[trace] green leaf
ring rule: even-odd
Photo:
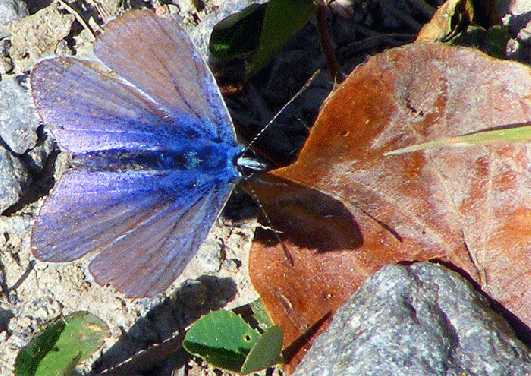
[[[209,44],[209,50],[215,57],[221,60],[226,60],[243,56],[255,51],[258,47],[266,8],[265,4],[253,4],[242,11],[226,18],[215,26],[212,32]]]
[[[247,357],[247,355],[258,340],[260,333],[252,328],[239,316],[230,311],[226,311],[220,310],[206,315],[194,323],[186,335],[183,344],[184,348],[189,352],[198,356],[217,367],[228,370],[239,372]]]
[[[283,337],[282,330],[277,326],[270,327],[262,335],[251,327],[243,318],[231,311],[220,310],[206,315],[193,324],[187,333],[183,342],[184,348],[189,352],[201,358],[216,367],[245,374],[263,369],[275,364],[281,360],[281,353]]]
[[[277,326],[273,326],[266,330],[251,350],[245,362],[242,367],[240,373],[245,374],[261,370],[269,367],[280,362],[281,360],[281,354],[283,338],[283,333],[281,328]]]
[[[269,62],[308,21],[312,15],[313,5],[311,1],[305,0],[271,0],[267,5],[258,51],[254,57],[248,76],[249,78],[266,66]]]
[[[77,312],[62,320],[57,321],[46,328],[26,346],[19,352],[15,364],[15,375],[20,376],[41,376],[68,375],[72,373],[76,365],[95,351],[102,345],[103,341],[108,335],[108,327],[101,319],[87,312]]]
[[[501,143],[527,143],[531,142],[531,125],[525,125],[523,126],[515,126],[475,132],[469,134],[413,145],[388,152],[384,155],[404,154],[405,153],[429,149],[451,146],[471,146]]]
[[[483,51],[492,56],[499,58],[505,58],[506,54],[505,50],[508,43],[510,39],[508,28],[500,25],[496,25],[491,28],[487,30],[484,40],[482,48]]]
[[[60,335],[63,331],[65,326],[65,322],[61,320],[47,327],[27,345],[20,350],[15,361],[15,374],[18,376],[26,376],[35,375],[38,365],[42,360],[54,347]]]
[[[261,298],[257,298],[254,302],[251,303],[251,308],[253,312],[253,316],[262,330],[272,327],[273,325],[268,313],[264,306]]]

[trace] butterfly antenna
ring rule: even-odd
[[[282,112],[301,94],[309,87],[321,70],[315,71],[312,75],[300,89],[273,117],[256,135],[246,147],[242,154],[245,154],[252,146],[255,142],[264,132],[267,129],[271,126]]]
[[[280,237],[275,229],[267,212],[261,203],[253,188],[249,185],[247,185],[249,192],[257,204],[264,217],[265,220],[272,231],[276,239],[281,246],[286,258],[293,267],[294,265],[294,261],[292,256],[288,249],[285,245],[283,241]],[[247,181],[253,176],[251,175],[246,178]]]
[[[320,72],[320,70],[316,70],[312,75],[298,91],[273,117],[256,135],[246,147],[242,153],[238,161],[238,165],[246,167],[256,171],[263,170],[263,165],[259,162],[251,158],[243,157],[250,149],[255,142],[276,120],[281,113],[301,94],[308,88]],[[252,187],[248,184],[249,191],[264,216],[264,218],[272,230],[275,237],[282,248],[286,258],[293,267],[294,263],[293,257],[276,231],[275,231],[270,218]],[[247,180],[254,176],[254,173],[246,177]]]

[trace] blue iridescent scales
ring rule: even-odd
[[[32,250],[37,259],[48,262],[72,261],[92,252],[97,253],[89,265],[89,270],[98,284],[109,284],[128,297],[150,297],[165,290],[183,270],[204,240],[240,176],[235,164],[242,149],[238,144],[229,115],[211,72],[195,50],[187,35],[172,18],[162,18],[147,10],[130,11],[107,24],[93,46],[98,61],[84,61],[69,57],[59,57],[42,61],[36,65],[31,75],[31,85],[35,106],[44,123],[63,149],[72,154],[73,167],[64,173],[40,210],[32,230]]]

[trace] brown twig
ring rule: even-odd
[[[95,39],[97,35],[97,32],[86,22],[85,21],[78,11],[76,10],[71,6],[63,0],[56,0],[59,4],[75,17],[78,22],[86,29],[91,33],[94,38]]]
[[[326,5],[318,2],[316,12],[317,26],[317,30],[322,50],[326,60],[329,72],[335,84],[340,84],[344,80],[344,76],[339,69],[339,67],[335,53],[335,52],[330,42],[329,36],[327,31],[326,14]]]

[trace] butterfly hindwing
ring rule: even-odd
[[[74,260],[92,251],[102,251],[91,263],[90,270],[100,284],[111,284],[128,296],[147,296],[163,290],[177,277],[203,241],[230,193],[232,185],[224,181],[216,181],[207,177],[198,180],[197,174],[183,173],[154,174],[141,172],[131,173],[88,172],[72,170],[66,173],[43,206],[36,221],[32,237],[34,253],[40,260],[57,262]]]
[[[161,210],[125,236],[119,239],[96,256],[88,267],[97,282],[101,284],[109,283],[127,296],[152,296],[159,292],[164,291],[175,278],[181,273],[206,237],[232,189],[230,184],[204,186],[199,192],[188,192],[185,211],[174,202]]]

